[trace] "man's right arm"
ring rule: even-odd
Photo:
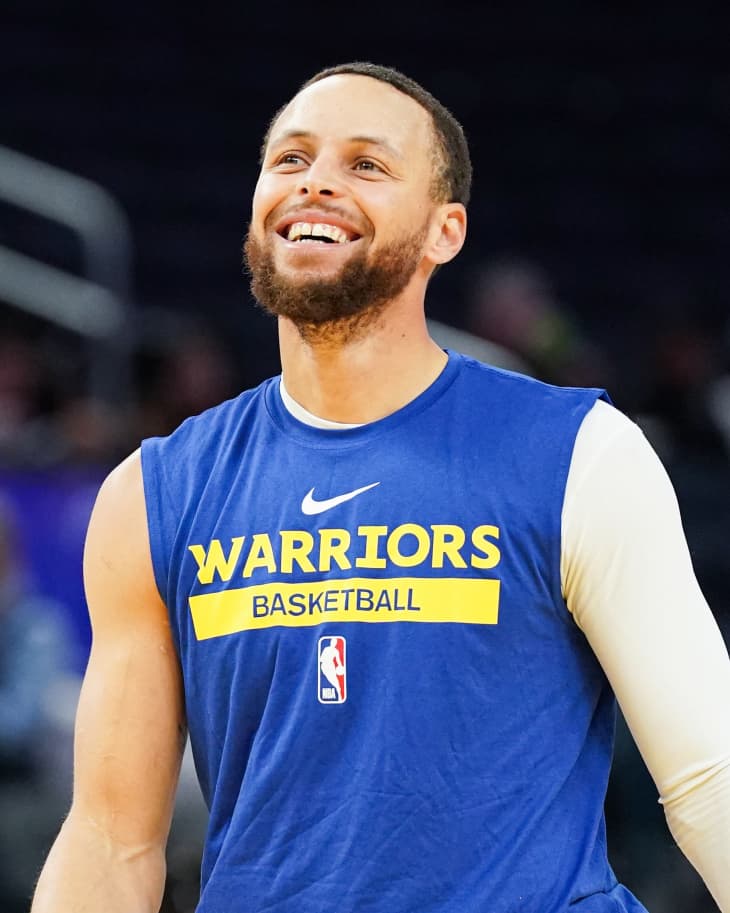
[[[100,490],[89,525],[84,556],[84,580],[93,633],[91,653],[76,717],[73,804],[40,875],[31,913],[158,913],[165,882],[165,852],[185,736],[184,706],[180,671],[166,610],[155,584],[148,539],[140,457],[137,451],[112,472]]]

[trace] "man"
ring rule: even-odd
[[[354,63],[318,74],[276,115],[265,140],[246,249],[254,294],[278,318],[283,375],[183,424],[171,437],[151,440],[110,475],[99,495],[86,539],[85,576],[95,640],[78,712],[74,802],[39,882],[33,911],[156,911],[163,890],[165,842],[187,723],[209,816],[199,913],[316,911],[541,913],[643,911],[642,905],[616,881],[606,859],[602,808],[613,738],[614,688],[660,791],[673,832],[726,913],[730,913],[730,664],[721,637],[694,579],[669,483],[637,430],[595,391],[555,388],[442,351],[427,335],[422,305],[433,270],[454,258],[464,243],[470,168],[464,136],[450,113],[412,81],[389,69]],[[339,644],[341,692],[321,689],[321,652]]]

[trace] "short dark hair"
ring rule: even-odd
[[[367,76],[390,85],[402,93],[414,99],[430,115],[435,140],[435,171],[432,192],[435,199],[440,202],[459,202],[466,206],[469,200],[471,188],[472,168],[468,145],[462,126],[447,108],[417,82],[394,68],[362,61],[357,61],[328,67],[319,71],[300,86],[298,93],[318,82],[331,76],[347,74]],[[286,106],[283,106],[274,116],[264,138],[263,149],[266,148],[272,127]]]

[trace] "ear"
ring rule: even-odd
[[[466,235],[467,217],[465,208],[462,203],[440,204],[435,214],[425,253],[428,259],[435,265],[447,263],[455,257],[461,249],[464,243]]]

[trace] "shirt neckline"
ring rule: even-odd
[[[337,449],[355,446],[387,433],[426,409],[442,396],[455,380],[461,368],[462,358],[458,353],[445,349],[448,359],[441,373],[422,393],[396,411],[381,419],[360,425],[329,428],[317,427],[295,416],[285,405],[280,390],[281,375],[272,378],[264,393],[264,401],[270,417],[276,426],[289,437],[318,449]]]
[[[307,410],[293,398],[286,388],[284,381],[283,376],[279,376],[279,393],[284,406],[291,415],[307,426],[336,431],[343,431],[358,427],[362,427],[363,423],[343,423],[325,419]]]

